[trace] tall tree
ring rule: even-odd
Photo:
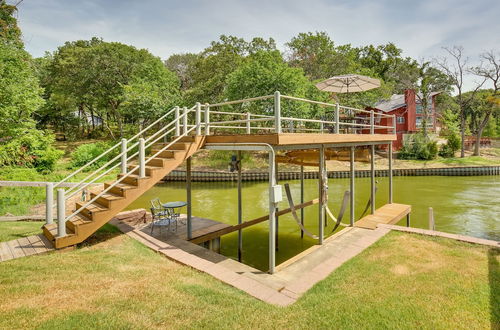
[[[480,113],[479,120],[476,124],[476,138],[474,151],[474,155],[480,155],[480,140],[484,130],[493,114],[498,114],[498,110],[500,95],[500,53],[492,50],[480,55],[482,62],[481,66],[473,68],[470,71],[476,75],[485,79],[491,83],[493,87],[493,92],[486,100],[487,103],[482,105]]]
[[[484,78],[482,82],[476,83],[474,87],[470,93],[465,94],[464,87],[464,82],[468,72],[468,66],[469,58],[464,56],[464,50],[462,46],[453,46],[452,48],[444,47],[444,49],[451,58],[451,64],[446,57],[444,57],[435,60],[436,66],[447,75],[457,94],[456,99],[458,105],[460,125],[461,143],[461,158],[465,157],[465,133],[467,126],[467,110],[469,105],[473,100],[477,92],[485,82]]]
[[[188,53],[184,53],[182,54],[173,54],[165,61],[165,65],[168,69],[176,74],[180,81],[180,87],[183,92],[188,89],[192,86],[193,82],[192,72],[194,64],[195,64],[198,58],[198,54]]]

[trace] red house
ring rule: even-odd
[[[403,94],[393,94],[389,100],[384,100],[380,101],[372,107],[366,109],[390,115],[395,115],[396,119],[396,127],[397,141],[393,141],[393,149],[397,150],[401,148],[406,135],[415,133],[422,128],[423,118],[423,110],[421,102],[421,96],[415,94],[414,90],[407,89]],[[432,132],[436,132],[435,97],[441,92],[433,92],[430,95],[427,123],[428,130]],[[376,119],[375,125],[392,125],[392,119],[384,117],[380,119]],[[376,133],[387,133],[385,130],[384,132],[375,130]]]

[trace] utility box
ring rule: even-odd
[[[282,186],[280,185],[275,185],[271,187],[271,194],[270,199],[271,197],[271,202],[276,203],[281,202],[282,200]]]

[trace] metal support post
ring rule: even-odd
[[[192,237],[192,202],[191,181],[191,157],[190,157],[186,159],[186,186],[187,198],[186,196],[187,202],[187,237],[189,241]]]
[[[196,104],[195,119],[196,132],[196,136],[200,136],[201,134],[201,105],[198,101]]]
[[[340,114],[339,116],[340,110],[340,106],[337,102],[335,112],[335,132],[336,134],[340,134],[340,121],[339,123]]]
[[[188,127],[188,111],[187,107],[184,107],[183,110],[183,116],[184,114],[183,121],[183,135],[187,135]]]
[[[205,135],[210,135],[210,107],[208,103],[206,103],[205,106],[204,121],[205,119]]]
[[[300,201],[302,205],[304,202],[304,167],[302,164],[300,167]],[[301,208],[300,210],[300,214],[301,224],[304,225],[304,208]],[[304,232],[301,228],[301,238],[305,237],[304,236]]]
[[[58,237],[62,237],[66,236],[66,228],[65,207],[65,190],[61,188],[60,187],[57,191],[57,210],[58,232]]]
[[[350,226],[354,226],[355,216],[355,162],[355,147],[351,147],[350,150]]]
[[[122,137],[121,144],[121,173],[124,174],[127,172],[127,139],[123,138]]]
[[[53,222],[53,183],[49,181],[46,185],[46,224],[52,224]]]
[[[406,222],[406,226],[409,227],[410,227],[410,213],[408,213],[406,219],[407,217]]]
[[[281,122],[281,109],[280,100],[281,96],[279,91],[276,91],[274,95],[274,104],[275,124],[275,132],[279,134],[282,133]]]
[[[144,178],[146,175],[145,155],[145,142],[144,138],[140,138],[139,141],[139,176],[140,178]]]
[[[370,112],[370,134],[374,134],[374,112],[372,109]]]
[[[325,161],[324,146],[322,145],[319,150],[319,170],[318,177],[319,185],[318,183],[319,189],[319,224],[318,222],[319,230],[318,234],[319,238],[319,244],[322,245],[324,236],[324,208],[326,196],[325,187],[325,177],[324,173],[325,169]]]
[[[389,165],[388,171],[389,191],[389,204],[392,204],[393,202],[393,167],[392,169],[393,162],[393,158],[392,141],[388,146],[389,149],[388,152],[389,153],[388,158]]]
[[[242,162],[241,151],[238,151],[238,178],[237,176],[238,184],[237,182],[238,188],[238,224],[242,224],[242,168],[241,170]],[[238,231],[238,261],[241,262],[242,260],[242,231],[240,228]]]
[[[375,193],[376,188],[375,181],[375,147],[373,144],[371,147],[371,154],[370,158],[371,166],[371,214],[374,214],[375,210],[375,202],[376,195],[375,197],[376,191]]]
[[[175,108],[175,134],[176,136],[180,136],[180,120],[180,109],[177,105]]]
[[[251,116],[250,112],[247,112],[246,115],[246,134],[251,134],[251,124],[250,119],[251,121]]]
[[[274,154],[271,150],[269,153],[269,273],[273,274],[275,270],[275,255],[276,251],[275,236],[275,231],[276,209],[276,204],[273,200],[273,187],[276,183],[275,170],[274,168],[275,164],[275,159]]]

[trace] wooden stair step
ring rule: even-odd
[[[118,174],[118,178],[120,179],[125,176],[127,176],[119,183],[126,183],[126,184],[138,186],[140,180],[145,180],[151,178],[148,176],[146,176],[143,178],[136,174]]]
[[[118,183],[109,190],[107,191],[110,193],[117,194],[115,195],[120,195],[125,197],[126,193],[126,191],[135,189],[138,187],[134,185],[125,184],[127,183],[120,183],[122,182]],[[109,188],[109,187],[115,183],[116,182],[108,182],[110,183],[105,183],[105,189]]]
[[[46,237],[51,241],[55,240],[58,234],[58,227],[57,223],[53,223],[51,224],[47,224],[43,226],[43,231]],[[72,229],[67,226],[66,227],[66,232],[67,236],[73,236],[76,234],[75,233]]]

